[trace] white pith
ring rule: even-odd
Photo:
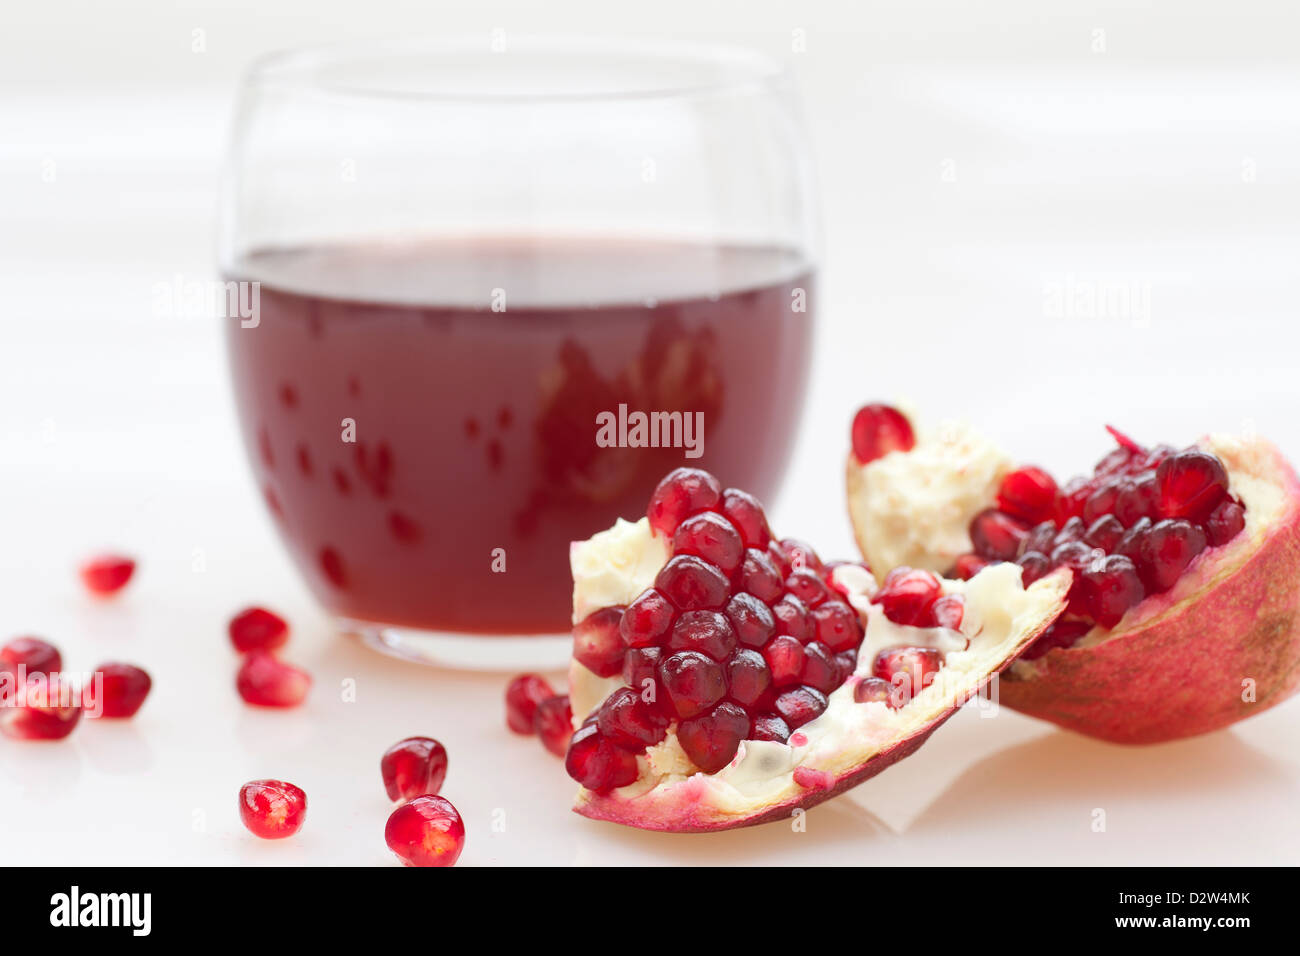
[[[807,792],[794,778],[796,769],[837,777],[863,765],[874,755],[924,729],[957,703],[970,698],[984,681],[1058,613],[1068,586],[1068,576],[1053,575],[1023,589],[1018,568],[1008,565],[988,569],[967,582],[944,581],[944,592],[965,595],[966,608],[960,633],[942,628],[915,628],[892,623],[868,600],[877,588],[874,579],[860,567],[844,566],[834,572],[835,581],[846,589],[866,628],[856,675],[829,695],[828,709],[815,720],[796,730],[790,744],[745,740],[729,765],[710,775],[694,768],[673,734],[638,758],[639,778],[632,784],[598,798],[625,801],[672,802],[675,788],[689,783],[691,805],[706,804],[720,816],[741,818]],[[572,546],[575,622],[601,607],[628,603],[649,586],[667,557],[667,547],[643,519],[635,524],[620,521],[614,528]],[[896,711],[881,703],[856,703],[852,695],[858,677],[870,675],[875,655],[881,648],[901,644],[940,647],[947,657],[937,680]],[[602,679],[574,660],[570,666],[570,696],[575,728],[623,681],[619,678]],[[579,803],[596,797],[583,789]]]

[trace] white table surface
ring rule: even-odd
[[[1135,750],[1091,741],[1006,711],[991,720],[963,711],[910,760],[810,813],[805,834],[781,825],[706,836],[660,836],[590,822],[569,812],[573,786],[554,757],[502,728],[502,676],[440,671],[398,663],[337,637],[294,575],[253,490],[238,442],[216,323],[152,310],[155,283],[211,276],[213,190],[228,100],[162,92],[119,98],[9,91],[6,145],[0,161],[6,211],[0,237],[0,638],[35,632],[57,643],[74,670],[110,657],[142,663],[156,687],[135,721],[84,725],[62,745],[28,745],[0,739],[0,862],[54,864],[395,864],[381,837],[388,808],[376,769],[381,750],[404,735],[433,734],[451,753],[445,793],[466,817],[465,865],[567,863],[1300,863],[1300,700],[1201,739]],[[1204,430],[1254,428],[1300,456],[1295,317],[1300,138],[1293,121],[1297,74],[1138,72],[1063,67],[1026,76],[996,69],[868,68],[846,58],[809,67],[809,115],[826,197],[826,252],[817,372],[796,457],[773,523],[835,555],[852,549],[840,500],[847,419],[858,401],[903,394],[933,414],[964,412],[1022,455],[1068,475],[1106,450],[1100,423],[1113,420],[1143,438],[1188,441]],[[256,601],[281,610],[295,628],[287,656],[316,676],[310,702],[294,712],[261,712],[239,702],[224,627],[233,610]],[[309,793],[309,819],[300,836],[274,845],[251,838],[236,818],[237,786],[262,775],[289,779]],[[1150,317],[1069,319],[1044,314],[1044,285],[1068,276],[1090,283],[1137,282],[1151,294]],[[74,564],[100,546],[139,554],[140,574],[121,600],[106,605],[83,594]],[[345,704],[338,689],[353,678],[358,699]],[[1106,811],[1107,831],[1093,832],[1094,809]],[[54,183],[40,179],[46,158],[58,168]]]

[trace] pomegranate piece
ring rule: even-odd
[[[814,688],[805,686],[800,686],[785,691],[776,697],[774,707],[779,715],[793,731],[821,715],[825,710],[828,704],[826,696]]]
[[[627,607],[622,616],[620,630],[623,640],[629,647],[650,647],[660,645],[674,622],[675,610],[667,599],[659,592],[652,588],[646,590]]]
[[[534,716],[539,702],[555,695],[554,690],[544,678],[534,673],[525,673],[514,678],[507,686],[505,694],[507,727],[513,732],[524,735],[534,735]]]
[[[289,626],[283,618],[273,612],[260,607],[250,607],[233,616],[228,626],[229,637],[235,649],[241,653],[257,650],[269,651],[281,647],[287,642],[289,634]]]
[[[959,630],[964,616],[964,600],[960,595],[952,594],[938,598],[932,606],[932,616],[936,626]]]
[[[943,653],[934,648],[913,646],[895,646],[881,650],[873,663],[873,676],[890,684],[895,693],[895,707],[905,704],[931,684],[943,665]]]
[[[572,732],[572,715],[569,697],[565,695],[555,695],[538,703],[534,716],[534,731],[548,751],[561,758],[565,755]]]
[[[854,688],[854,700],[859,703],[882,702],[893,706],[892,686],[888,681],[875,677],[867,677],[859,681]]]
[[[773,741],[783,743],[788,742],[791,732],[789,727],[782,718],[774,715],[763,715],[754,718],[751,723],[749,739],[760,741]]]
[[[624,608],[619,606],[603,608],[594,612],[576,625],[573,631],[573,657],[599,677],[612,677],[621,673],[626,646],[620,631]]]
[[[861,408],[855,415],[852,425],[852,447],[855,455],[860,463],[866,464],[894,451],[909,451],[915,446],[915,437],[910,423],[902,413],[892,407],[881,404],[870,404]]]
[[[715,772],[728,764],[735,755],[740,743],[750,729],[750,719],[744,710],[735,703],[722,702],[708,713],[681,721],[678,725],[677,736],[682,749],[696,766],[707,773]]]
[[[1091,562],[1080,578],[1081,600],[1089,616],[1104,627],[1110,628],[1115,626],[1129,608],[1141,601],[1146,593],[1133,562],[1123,555],[1108,555],[1103,560]]]
[[[245,783],[239,790],[239,811],[242,822],[253,835],[263,839],[282,839],[292,836],[300,830],[304,822],[307,809],[307,799],[304,791],[293,784],[278,780],[262,779]]]
[[[716,478],[701,469],[678,468],[668,474],[652,493],[647,510],[647,517],[652,528],[666,536],[672,536],[684,519],[697,512],[714,508],[721,501],[722,489]]]
[[[406,801],[422,795],[438,793],[445,779],[448,767],[448,753],[439,741],[428,737],[416,736],[403,739],[387,749],[381,757],[381,774],[388,797],[391,801]]]
[[[662,655],[662,649],[655,647],[649,648],[630,648],[625,658],[623,677],[625,684],[643,694],[648,690],[657,686],[657,668]]]
[[[763,698],[772,684],[772,675],[762,654],[752,649],[742,648],[735,653],[727,663],[727,678],[729,698],[747,708],[752,708]]]
[[[727,616],[717,611],[693,611],[682,614],[675,624],[667,646],[670,651],[692,650],[698,651],[719,662],[725,661],[736,647],[737,637]]]
[[[871,603],[880,605],[888,618],[895,623],[914,626],[931,626],[933,619],[933,606],[942,593],[940,582],[936,576],[928,571],[900,568],[890,574],[882,585],[871,598]]]
[[[1161,462],[1156,472],[1159,514],[1165,518],[1183,518],[1196,522],[1204,521],[1227,494],[1228,478],[1222,462],[1214,455],[1195,449],[1189,449],[1172,455]]]
[[[132,717],[139,710],[152,687],[151,676],[141,668],[126,663],[108,662],[97,666],[93,679],[83,689],[83,706],[87,717],[126,718]]]
[[[42,674],[47,675],[61,671],[62,663],[60,652],[52,644],[35,637],[17,637],[0,648],[0,673],[12,673],[24,681],[28,675]]]
[[[270,653],[263,651],[255,651],[247,654],[237,673],[236,686],[239,694],[247,703],[269,707],[291,707],[300,705],[305,699],[311,687],[311,677],[306,672],[279,660]]]
[[[669,719],[648,705],[637,692],[626,686],[613,692],[603,703],[598,712],[596,725],[602,735],[613,743],[633,752],[643,752],[648,747],[659,743],[666,736]]]
[[[703,559],[729,575],[740,565],[745,547],[739,532],[731,522],[721,515],[711,512],[705,512],[685,519],[677,528],[673,537],[672,547],[674,553],[694,555]]]
[[[762,647],[775,633],[775,620],[770,609],[758,598],[750,594],[742,592],[733,596],[726,606],[726,615],[740,644],[750,647]]]
[[[722,607],[730,596],[730,585],[728,580],[718,568],[693,555],[677,555],[670,559],[656,578],[655,586],[678,610],[715,609]]]
[[[814,641],[804,647],[804,663],[799,676],[800,683],[814,688],[826,694],[834,690],[844,680],[833,652],[823,644]]]
[[[1056,499],[1058,489],[1055,480],[1041,468],[1028,466],[1009,473],[1001,482],[997,495],[998,508],[1004,513],[1030,523],[1041,522],[1054,516]]]
[[[697,651],[680,651],[664,657],[658,668],[659,684],[668,698],[667,702],[676,716],[683,718],[692,717],[710,709],[726,695],[725,676],[722,665]]]
[[[841,652],[856,649],[863,639],[863,630],[857,614],[851,607],[841,601],[831,600],[819,605],[810,612],[815,638],[834,651]]]
[[[772,612],[776,625],[777,634],[790,636],[804,644],[811,639],[814,633],[808,610],[800,599],[791,594],[786,594],[772,606]]]
[[[111,596],[122,590],[132,577],[136,566],[134,559],[125,556],[113,554],[106,554],[92,558],[80,566],[80,575],[86,587],[93,593],[99,596]]]
[[[82,715],[78,691],[62,679],[48,679],[47,675],[37,674],[29,677],[21,686],[8,679],[0,680],[0,732],[9,737],[22,740],[55,740],[67,737],[77,725]]]
[[[1244,507],[1235,501],[1229,499],[1221,502],[1214,510],[1206,521],[1205,528],[1211,545],[1220,546],[1228,542],[1244,529],[1245,525]]]
[[[809,608],[814,608],[829,598],[830,592],[826,584],[820,575],[812,569],[805,568],[792,571],[790,575],[785,579],[784,586],[786,591],[798,598]]]
[[[1008,561],[1015,559],[1028,532],[1028,527],[1024,522],[990,507],[972,518],[969,530],[973,548],[977,554],[990,559]]]
[[[574,735],[565,758],[565,767],[568,774],[586,788],[598,793],[604,793],[616,788],[628,785],[636,780],[638,775],[636,756],[631,752],[617,745],[603,735],[595,723],[581,727]]]
[[[745,548],[765,549],[771,541],[771,534],[763,507],[756,498],[746,492],[736,489],[727,489],[723,492],[720,506],[722,511],[740,533]]]
[[[764,602],[770,603],[778,600],[783,591],[781,574],[768,553],[751,548],[745,552],[737,581],[738,589],[748,593]]]
[[[1161,593],[1173,587],[1191,562],[1207,547],[1208,541],[1206,534],[1201,528],[1183,519],[1165,519],[1155,523],[1145,535],[1140,547],[1136,563],[1143,582],[1151,593]]]
[[[802,672],[805,654],[803,644],[795,638],[782,635],[771,640],[761,651],[771,673],[773,686],[779,687],[797,683]]]
[[[385,825],[385,840],[390,850],[408,867],[445,867],[455,865],[463,850],[465,837],[463,821],[454,806],[442,796],[426,795],[417,797],[394,810]]]

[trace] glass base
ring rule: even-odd
[[[458,633],[392,626],[339,618],[338,625],[343,633],[378,651],[397,658],[432,666],[465,670],[517,672],[523,670],[560,670],[568,668],[572,638],[569,634],[503,635]]]

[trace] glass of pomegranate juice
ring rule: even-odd
[[[445,665],[483,668],[557,665],[568,655],[554,639],[570,629],[569,543],[643,512],[650,491],[667,471],[682,464],[707,468],[727,483],[772,496],[786,466],[802,404],[813,334],[815,213],[807,147],[787,74],[764,57],[734,50],[596,40],[524,40],[497,35],[470,42],[397,42],[276,55],[257,63],[246,78],[236,114],[224,190],[220,243],[221,269],[248,307],[223,319],[237,406],[254,478],[285,543],[311,589],[346,631],[399,655]]]

